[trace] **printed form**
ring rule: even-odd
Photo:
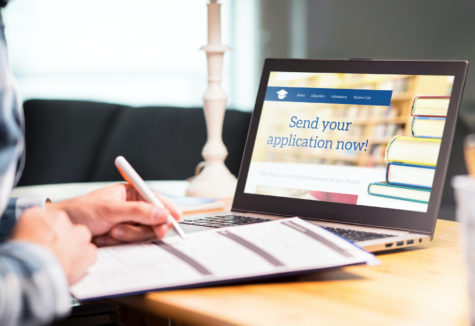
[[[189,234],[186,241],[174,236],[160,241],[100,248],[96,262],[91,266],[84,278],[71,287],[71,293],[79,300],[91,299],[180,287],[191,286],[229,280],[250,279],[258,277],[317,270],[338,267],[347,265],[373,262],[377,259],[371,254],[340,237],[315,225],[298,218],[285,219],[200,232]]]

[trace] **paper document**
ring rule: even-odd
[[[99,248],[97,261],[92,265],[83,279],[72,286],[71,292],[76,298],[81,300],[145,292],[153,290],[195,286],[228,280],[249,279],[260,277],[324,269],[359,263],[365,263],[376,260],[374,256],[340,237],[315,225],[297,218],[291,218],[260,223],[217,229],[189,234],[186,241],[174,236],[161,241]]]

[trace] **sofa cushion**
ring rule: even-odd
[[[31,100],[24,103],[25,119],[26,163],[19,185],[24,185],[89,181],[91,173],[98,155],[102,152],[104,135],[114,120],[121,106],[117,105],[82,101],[46,100]]]
[[[192,109],[162,108],[149,108],[126,108],[121,110],[104,142],[101,153],[97,158],[94,171],[92,171],[91,179],[100,181],[107,180],[116,180],[121,179],[113,165],[114,158],[119,155],[125,156],[141,175],[145,179],[157,179],[161,180],[174,179],[184,179],[191,176],[195,165],[201,160],[200,155],[206,137],[203,114],[202,110]]]
[[[204,117],[202,109],[189,109],[145,107],[146,108],[126,108],[121,110],[103,147],[103,152],[98,156],[97,165],[91,176],[91,180],[120,180],[120,177],[113,165],[114,158],[119,155],[125,156],[140,173],[144,179],[165,180],[180,180],[188,178],[193,175],[196,166],[202,159],[201,152],[206,140],[206,130]],[[228,110],[223,125],[223,138],[229,152],[227,164],[233,174],[237,175],[241,159],[250,118],[250,113]]]
[[[185,179],[193,175],[196,166],[202,159],[201,152],[206,140],[206,132],[203,112],[200,108],[146,107],[136,108],[112,104],[85,101],[63,100],[30,100],[24,103],[26,130],[26,138],[27,158],[24,172],[19,185],[26,185],[55,183],[122,180],[112,162],[117,155],[124,155],[145,179],[162,180]],[[223,140],[229,152],[226,163],[233,174],[238,173],[250,119],[251,113],[227,109],[223,129]]]

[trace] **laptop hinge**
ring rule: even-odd
[[[254,214],[269,215],[283,217],[293,217],[297,215],[295,215],[281,214],[265,212],[248,210],[244,210],[235,208],[233,208],[232,207],[231,212],[234,212],[244,214]]]
[[[373,59],[369,58],[349,58],[348,61],[373,61]]]

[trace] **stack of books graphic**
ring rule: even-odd
[[[411,130],[412,137],[396,136],[391,139],[386,147],[385,158],[387,162],[386,173],[386,181],[370,183],[367,191],[371,195],[423,203],[428,203],[432,186],[438,156],[450,98],[446,96],[416,96],[413,102]]]

